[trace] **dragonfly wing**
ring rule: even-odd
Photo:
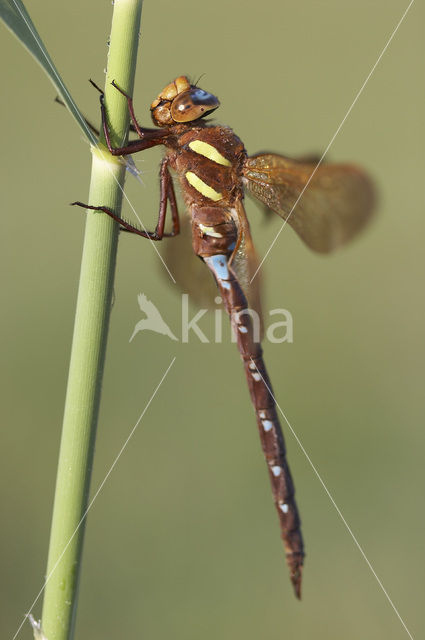
[[[195,255],[192,246],[192,226],[189,217],[186,215],[180,217],[180,234],[174,237],[165,239],[163,242],[162,256],[169,270],[176,281],[181,292],[189,294],[191,302],[199,308],[216,309],[215,299],[218,295],[217,287],[208,269],[200,258]]]
[[[301,238],[312,250],[322,253],[327,253],[346,243],[364,226],[371,216],[375,200],[373,184],[363,170],[353,165],[337,164],[321,164],[316,170],[317,164],[297,161],[275,154],[259,154],[246,160],[243,171],[245,184],[249,192],[288,222]]]

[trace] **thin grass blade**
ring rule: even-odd
[[[93,133],[89,129],[83,117],[54,64],[23,3],[19,0],[0,0],[0,17],[3,21],[8,29],[14,34],[45,72],[49,78],[66,106],[84,134],[92,144],[96,144],[97,140]]]

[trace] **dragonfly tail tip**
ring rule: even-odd
[[[302,599],[301,594],[301,580],[299,580],[298,583],[294,584],[294,586],[295,594],[298,600],[300,600]]]
[[[301,563],[297,563],[291,567],[290,576],[291,581],[293,586],[294,592],[297,599],[301,600],[302,573],[302,569],[303,567]]]

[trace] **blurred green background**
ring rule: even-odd
[[[186,345],[153,333],[141,333],[129,344],[134,325],[141,317],[136,298],[140,291],[153,301],[179,336],[181,303],[149,242],[121,235],[92,488],[95,492],[174,355],[177,360],[88,516],[76,638],[225,639],[400,639],[408,636],[292,435],[285,429],[291,467],[295,479],[307,550],[302,603],[292,595],[266,472],[241,364],[234,344],[201,344],[194,335]],[[278,400],[413,636],[423,637],[424,551],[423,469],[424,433],[424,220],[423,215],[424,7],[415,2],[328,153],[333,161],[356,161],[371,173],[379,191],[379,211],[371,227],[350,246],[329,258],[310,254],[289,227],[284,230],[264,265],[265,308],[289,308],[294,318],[294,344],[265,345],[265,356]],[[68,206],[73,199],[87,200],[90,165],[89,148],[71,118],[53,102],[55,90],[17,41],[2,27],[0,45],[2,63],[2,202],[1,267],[2,415],[0,483],[2,512],[0,625],[2,638],[11,638],[43,583],[85,214]],[[215,119],[233,127],[251,153],[269,148],[292,156],[325,149],[409,2],[390,0],[368,2],[220,1],[145,2],[134,102],[141,121],[150,126],[147,108],[160,89],[177,75],[203,76],[201,86],[219,96],[222,105]],[[86,79],[102,84],[112,7],[110,2],[30,2],[26,5],[58,68],[82,111],[98,121],[98,99]],[[149,151],[136,158],[145,186],[129,178],[126,191],[148,227],[153,228],[157,214],[159,152]],[[247,209],[259,253],[264,254],[282,224],[278,216],[267,224],[249,199]],[[19,636],[31,638],[28,627]],[[33,612],[40,616],[41,600]]]

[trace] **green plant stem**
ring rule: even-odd
[[[42,627],[47,640],[69,640],[73,637],[85,523],[93,458],[94,446],[111,303],[118,235],[117,225],[106,214],[88,213],[87,217],[66,399],[49,548],[42,618]],[[132,95],[139,35],[142,0],[115,0],[114,4],[105,92],[105,100],[109,121],[113,134],[112,143],[118,145],[124,141],[128,125],[127,101],[109,84],[113,79],[128,93]],[[109,154],[106,148],[100,146],[93,150],[93,156],[89,203],[93,205],[103,205],[120,212],[125,171],[123,164]],[[75,210],[69,215],[79,215]]]

